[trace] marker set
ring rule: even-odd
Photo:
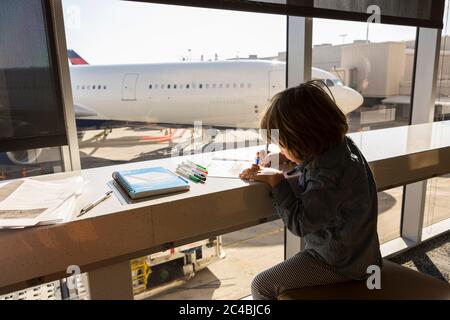
[[[177,168],[176,173],[183,177],[188,179],[196,183],[205,183],[207,178],[208,172],[207,168],[204,167],[194,163],[195,162],[187,161],[182,162]]]

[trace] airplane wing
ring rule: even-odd
[[[78,105],[75,104],[74,107],[75,117],[78,118],[83,118],[95,116],[97,116],[99,115],[95,112],[86,107],[85,107]]]

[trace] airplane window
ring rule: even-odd
[[[237,84],[235,82],[233,85],[233,88],[237,88]]]
[[[85,86],[82,86],[82,90],[85,90]]]
[[[334,82],[332,80],[328,79],[326,79],[326,82],[327,86],[332,87],[334,86]]]
[[[163,83],[161,86],[161,89],[164,89],[165,87],[165,85]]]
[[[173,88],[176,89],[177,89],[177,85],[174,85]]]
[[[223,88],[223,84],[219,84],[219,88]]]
[[[214,90],[216,88],[216,84],[213,84],[212,87]]]
[[[171,85],[169,84],[167,87],[167,89],[171,89]]]
[[[230,88],[230,84],[226,84],[226,87],[227,89]]]
[[[94,91],[96,89],[96,85],[93,85],[92,88]]]
[[[87,90],[90,90],[90,85],[88,85],[87,88]]]
[[[153,89],[151,88],[153,87],[150,83],[149,88],[149,89]]]
[[[199,89],[202,89],[203,88],[203,84],[200,84],[199,87]]]
[[[186,86],[186,89],[189,89],[190,87],[190,85],[188,83]]]
[[[107,88],[107,86],[104,86],[103,89],[106,90]]]
[[[243,83],[241,83],[240,86],[241,89],[245,87]]]
[[[157,89],[158,89],[159,85],[157,84],[155,84],[154,88]]]

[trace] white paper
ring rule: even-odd
[[[253,162],[246,160],[212,160],[207,167],[208,169],[208,177],[212,177],[235,178],[239,178],[239,174],[246,169],[251,168]]]
[[[77,177],[51,182],[45,182],[28,179],[14,181],[10,183],[23,182],[20,186],[11,193],[2,201],[0,201],[0,228],[12,228],[27,227],[42,224],[47,224],[65,222],[73,213],[76,203],[76,198],[81,192],[84,183],[81,177]],[[4,183],[0,185],[0,193],[7,187],[8,183]]]

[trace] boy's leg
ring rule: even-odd
[[[256,276],[252,283],[252,295],[255,300],[265,300],[276,299],[283,292],[289,289],[323,285],[341,282],[349,281],[349,279],[333,270],[330,266],[315,258],[306,252],[302,252],[290,258],[271,268],[264,271]]]

